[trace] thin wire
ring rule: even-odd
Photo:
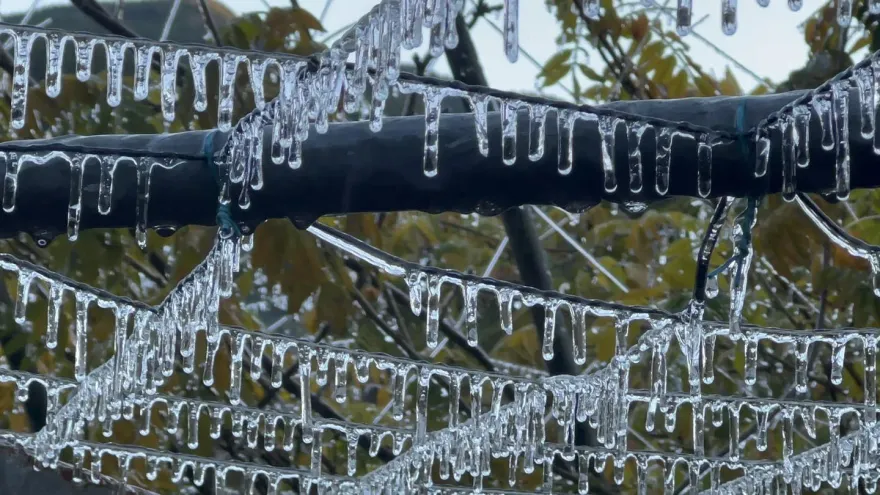
[[[549,216],[536,206],[532,206],[532,209],[562,237],[568,243],[588,260],[587,261],[608,278],[619,288],[625,293],[629,293],[629,289],[607,269],[590,253],[566,231],[554,222]]]
[[[171,28],[177,16],[181,2],[181,0],[174,0],[170,10],[161,34],[159,40],[162,41],[166,41],[170,33]]]
[[[323,24],[330,7],[332,6],[333,2],[333,0],[325,0],[325,4],[319,17],[319,21]]]

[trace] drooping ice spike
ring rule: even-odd
[[[16,323],[20,325],[25,323],[26,319],[26,310],[30,295],[30,291],[32,283],[35,277],[36,273],[30,270],[19,269],[17,291],[14,309],[14,319]]]
[[[631,192],[636,193],[642,192],[643,184],[642,158],[640,147],[643,134],[648,127],[646,122],[638,122],[627,123],[628,133],[628,145],[630,188]]]
[[[501,104],[502,160],[505,165],[512,165],[516,162],[517,154],[517,111],[519,107],[519,102],[507,100],[502,100]]]
[[[734,226],[734,233],[733,237],[735,254],[735,260],[730,269],[731,276],[730,284],[729,336],[735,342],[741,335],[740,327],[748,283],[748,276],[754,253],[751,234],[751,229],[756,225],[759,202],[756,198],[749,198],[745,209],[739,216]]]
[[[15,35],[15,53],[13,62],[12,87],[10,111],[10,120],[14,129],[23,129],[27,115],[27,105],[30,77],[30,53],[35,39],[31,32],[21,31]]]
[[[809,166],[810,156],[810,149],[809,131],[811,116],[811,111],[806,105],[798,105],[793,108],[792,113],[794,121],[795,133],[794,137],[796,145],[796,158],[797,166],[801,168],[805,168]]]
[[[773,124],[765,128],[758,129],[755,136],[756,140],[755,145],[756,153],[756,157],[754,173],[754,177],[763,177],[767,172],[769,162],[771,141],[770,132],[774,129],[778,128],[778,124]]]
[[[835,192],[838,199],[843,200],[849,198],[850,188],[850,159],[849,136],[849,82],[844,80],[832,83],[832,107],[834,118],[835,143],[836,153],[835,171],[836,183]],[[840,0],[841,4],[846,0]]]
[[[661,195],[665,195],[668,193],[670,180],[671,150],[674,137],[676,133],[669,127],[660,127],[656,132],[656,157],[655,188],[656,192]]]
[[[782,196],[785,201],[790,202],[794,200],[796,189],[796,173],[797,169],[796,160],[796,144],[795,127],[792,116],[785,115],[780,118],[779,125],[781,133],[781,164],[783,176],[782,191]]]
[[[697,190],[699,195],[705,198],[709,196],[711,192],[712,180],[712,143],[713,137],[708,134],[702,134],[697,141]]]
[[[77,292],[75,295],[76,306],[75,327],[75,353],[74,374],[76,381],[82,381],[86,378],[87,372],[88,321],[88,309],[95,296],[84,292]]]
[[[0,160],[5,164],[5,171],[2,196],[2,207],[5,212],[10,213],[14,211],[18,182],[19,162],[18,155],[13,152],[4,152],[0,151]]]
[[[617,126],[621,121],[619,118],[607,116],[600,116],[598,120],[598,126],[601,142],[601,151],[604,179],[604,188],[606,192],[612,193],[617,190],[617,185],[615,171],[615,137]]]
[[[692,0],[677,0],[676,19],[676,29],[678,34],[682,36],[689,34],[691,29],[692,15]]]
[[[867,4],[868,2],[869,13],[874,14],[880,14],[880,0],[868,0]]]
[[[721,0],[721,16],[722,32],[727,35],[733,35],[737,29],[737,0]]]
[[[505,0],[504,21],[504,51],[509,61],[513,63],[517,61],[519,52],[518,27],[519,17],[519,0]]]
[[[573,168],[574,151],[573,144],[574,125],[577,120],[576,113],[570,110],[563,109],[556,112],[557,118],[557,130],[558,144],[557,148],[558,158],[558,170],[561,175],[566,175],[570,174]]]
[[[823,149],[829,151],[834,149],[835,145],[835,134],[834,121],[831,102],[828,94],[824,93],[819,93],[810,102],[817,116],[821,133],[821,144]]]
[[[478,146],[480,153],[486,158],[489,154],[488,129],[488,112],[489,96],[477,94],[470,98],[472,104],[474,115],[474,121]]]
[[[46,60],[46,93],[48,97],[55,98],[61,93],[61,83],[62,79],[61,75],[64,47],[63,36],[59,33],[49,33],[46,38],[47,59]]]
[[[538,161],[544,156],[546,128],[546,119],[549,107],[542,105],[529,105],[529,156],[529,161]]]
[[[873,69],[869,66],[856,69],[853,79],[855,79],[859,101],[860,117],[860,133],[863,139],[869,140],[873,140],[875,124],[875,103],[874,76]]]

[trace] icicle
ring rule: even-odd
[[[502,120],[501,124],[502,136],[502,160],[505,165],[512,165],[516,162],[517,154],[517,111],[520,104],[519,102],[507,100],[501,100],[501,116]],[[506,0],[516,2],[519,0]]]
[[[642,137],[645,131],[648,127],[647,123],[639,121],[628,123],[629,173],[630,171],[630,189],[633,193],[637,193],[641,192],[643,186],[642,181],[642,160],[640,148]]]
[[[874,79],[873,70],[869,67],[864,67],[856,70],[854,77],[858,90],[860,114],[860,133],[863,139],[872,140],[874,136],[875,116],[875,106]]]
[[[484,157],[488,157],[489,153],[488,130],[488,110],[489,96],[478,94],[471,97],[474,115],[474,120],[477,140],[479,151]]]
[[[98,210],[100,214],[105,215],[109,214],[112,206],[113,178],[117,164],[123,159],[111,155],[100,157],[100,171],[98,201]]]
[[[162,64],[160,76],[161,86],[161,108],[164,120],[168,123],[173,122],[175,115],[175,109],[177,97],[177,90],[176,86],[178,62],[185,50],[173,48],[168,48],[162,52]],[[229,110],[231,115],[231,100]],[[221,85],[221,92],[224,90]],[[221,124],[218,119],[218,126]],[[223,78],[227,75],[223,73]]]
[[[557,132],[558,144],[557,148],[558,156],[558,170],[561,175],[568,175],[572,171],[574,158],[573,141],[574,126],[577,119],[576,114],[570,110],[562,109],[556,110],[557,116]]]
[[[850,24],[852,16],[852,0],[836,0],[837,6],[837,19],[838,25],[842,27],[846,27]]]
[[[65,40],[61,34],[57,33],[47,33],[46,38],[47,59],[46,64],[46,94],[51,98],[57,97],[61,91],[61,84],[62,78],[61,74]]]
[[[843,371],[845,359],[846,347],[846,341],[837,340],[832,346],[831,370],[830,377],[832,384],[839,385],[843,382]]]
[[[87,374],[88,316],[88,309],[93,297],[85,292],[76,292],[76,304],[75,337],[76,341],[75,346],[75,370],[74,374],[77,381],[81,381],[85,379]]]
[[[217,125],[219,130],[224,132],[230,130],[233,113],[234,105],[234,86],[235,78],[239,63],[245,58],[244,55],[229,53],[223,55],[220,73],[220,91],[218,103],[218,114]],[[165,95],[163,95],[163,100],[165,99]]]
[[[78,237],[82,207],[83,173],[83,169],[86,161],[90,155],[86,156],[76,153],[70,161],[70,170],[71,178],[69,200],[67,222],[67,233],[70,241],[75,241]]]
[[[849,140],[849,114],[848,110],[849,100],[849,81],[838,81],[832,84],[832,103],[834,119],[836,158],[835,174],[836,178],[836,195],[838,199],[843,200],[848,198],[850,190],[850,163]],[[840,4],[848,2],[848,0],[839,0]]]
[[[810,148],[809,132],[811,112],[805,105],[797,105],[792,111],[794,119],[796,150],[796,160],[798,167],[804,168],[808,167],[810,158]]]
[[[529,136],[529,157],[530,161],[539,161],[543,156],[545,147],[546,119],[547,113],[550,107],[542,105],[532,105],[528,105],[530,121]]]
[[[347,397],[347,387],[348,365],[350,358],[348,354],[342,353],[336,355],[335,367],[335,386],[333,396],[336,402],[341,404],[345,402]]]
[[[613,193],[617,188],[615,172],[615,132],[620,119],[615,117],[601,116],[599,119],[599,131],[602,143],[601,148],[602,159],[604,175],[604,188],[606,192]]]
[[[783,179],[782,192],[782,196],[785,201],[790,202],[794,200],[796,192],[796,151],[795,147],[796,143],[795,128],[792,116],[786,115],[780,118],[781,140],[781,151]]]
[[[769,411],[767,406],[760,406],[755,411],[757,426],[756,446],[758,450],[762,452],[766,450],[768,445],[768,421]]]
[[[517,293],[510,289],[500,289],[498,299],[501,324],[502,329],[507,335],[511,335],[513,330],[513,305],[515,297]]]
[[[142,157],[137,160],[137,185],[136,208],[135,236],[139,247],[146,250],[147,241],[148,209],[150,190],[150,181],[153,162],[151,158],[147,157]]]
[[[427,284],[427,290],[428,294],[427,307],[426,342],[427,346],[432,349],[437,346],[439,339],[440,307],[440,300],[443,277],[433,273],[428,275]]]
[[[16,34],[15,52],[13,64],[13,75],[10,114],[10,120],[14,129],[23,129],[27,116],[27,102],[29,89],[30,75],[30,54],[33,43],[35,39],[32,33],[25,31],[18,31]]]
[[[574,360],[576,364],[583,365],[586,361],[587,356],[586,319],[586,309],[574,307],[572,311],[573,317],[572,331],[573,347]]]
[[[737,30],[737,0],[722,0],[722,14],[721,12],[722,30],[725,35],[733,35]]]
[[[835,136],[834,121],[832,113],[832,107],[827,94],[817,94],[810,102],[817,116],[822,136],[821,143],[823,149],[829,151],[834,149],[835,145]]]
[[[0,158],[5,164],[5,169],[4,184],[2,196],[2,200],[3,210],[8,213],[14,212],[18,181],[18,174],[20,162],[16,153],[8,153],[0,151]]]
[[[121,103],[122,91],[122,73],[124,65],[124,55],[131,43],[123,41],[107,41],[105,45],[107,61],[107,102],[109,106],[115,108]]]
[[[877,389],[877,338],[873,334],[863,338],[864,360],[865,364],[864,369],[864,387],[865,395],[864,400],[866,408],[864,415],[867,426],[873,426],[876,421]]]
[[[118,410],[122,404],[122,399],[121,392],[125,374],[124,371],[124,365],[128,323],[133,310],[130,306],[116,306],[114,312],[115,317],[114,362],[114,378],[112,382],[112,389],[111,404],[114,410]]]
[[[740,426],[740,404],[731,404],[729,407],[729,458],[734,462],[738,460],[740,452],[739,446]]]
[[[438,171],[438,155],[439,129],[442,99],[445,95],[443,91],[436,88],[428,87],[422,88],[424,96],[425,114],[425,137],[423,171],[427,177],[435,177]]]
[[[809,340],[801,338],[797,340],[796,349],[796,370],[795,377],[796,389],[798,393],[805,393],[808,388],[808,366],[809,344]]]
[[[20,269],[18,276],[17,295],[14,308],[14,321],[20,325],[25,323],[26,319],[26,310],[30,294],[30,287],[36,275],[36,273],[30,270]]]
[[[711,136],[707,134],[700,135],[697,145],[697,176],[698,194],[703,197],[708,197],[711,191],[712,179],[712,140]]]
[[[542,343],[542,355],[544,359],[548,361],[552,359],[554,354],[554,341],[556,322],[556,316],[557,304],[545,303],[544,308],[545,309],[544,324]]]
[[[301,435],[303,443],[311,443],[315,436],[313,432],[311,404],[310,396],[311,392],[310,378],[311,372],[311,364],[312,352],[309,348],[301,346],[297,348],[298,354],[298,359],[299,375],[301,395],[304,399],[300,401],[301,425]],[[316,436],[319,440],[320,435]]]
[[[679,35],[682,36],[689,34],[691,29],[692,9],[692,0],[677,0],[676,30]]]
[[[431,28],[431,35],[429,43],[429,52],[432,56],[437,57],[442,55],[445,48],[445,42],[447,37],[446,33],[447,29],[446,16],[447,2],[440,0],[435,0],[433,6],[433,22]],[[447,26],[451,29],[454,29],[454,26]]]
[[[788,4],[791,11],[798,11],[802,8],[803,4],[803,0],[788,0]]]
[[[769,161],[771,140],[770,135],[770,131],[778,127],[775,123],[766,128],[759,129],[756,133],[756,159],[754,177],[763,177],[767,171]]]
[[[396,421],[400,421],[403,419],[406,399],[406,391],[408,384],[408,378],[411,367],[407,366],[399,366],[396,370],[392,371],[394,380],[392,380],[392,405],[391,416]]]
[[[702,352],[702,356],[703,360],[702,369],[703,374],[702,378],[704,384],[710,384],[714,382],[714,364],[715,342],[716,338],[715,335],[705,335],[703,339]]]
[[[873,15],[880,14],[880,0],[868,0],[868,3],[869,13]]]
[[[47,304],[47,313],[46,347],[53,350],[57,345],[58,330],[60,317],[61,307],[63,303],[64,294],[65,290],[63,285],[55,282],[50,282],[49,297]]]
[[[756,381],[757,359],[757,352],[758,343],[757,338],[753,336],[750,336],[744,340],[745,350],[745,359],[746,357],[745,367],[744,380],[747,385],[753,385]]]
[[[474,282],[470,281],[465,281],[464,310],[466,319],[467,337],[468,344],[474,348],[479,344],[478,335],[477,318],[478,314],[477,309],[477,299],[479,291],[478,285]]]
[[[671,128],[665,127],[661,127],[656,133],[656,159],[655,188],[656,192],[662,196],[668,194],[670,179],[671,147],[675,133]]]
[[[519,0],[505,0],[504,19],[504,50],[508,60],[512,63],[517,61],[519,52],[518,30],[519,8]]]
[[[77,80],[81,82],[88,82],[92,75],[91,66],[94,52],[94,48],[97,44],[97,40],[88,38],[75,39],[76,53],[76,67],[75,71]]]

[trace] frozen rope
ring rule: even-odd
[[[219,227],[221,236],[228,237],[232,235],[241,236],[241,231],[237,224],[232,217],[230,203],[218,200],[218,204],[216,220]],[[215,180],[219,191],[223,189],[222,181],[217,165],[215,161],[214,140],[217,130],[208,133],[205,138],[203,146],[203,155],[207,166]]]

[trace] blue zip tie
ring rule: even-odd
[[[230,205],[222,203],[218,199],[218,205],[216,217],[216,221],[221,231],[221,235],[228,236],[234,234],[241,237],[241,231],[232,216]],[[214,160],[215,155],[214,150],[214,137],[217,131],[211,131],[206,136],[203,145],[203,152],[206,163],[219,188],[222,188],[219,172]]]

